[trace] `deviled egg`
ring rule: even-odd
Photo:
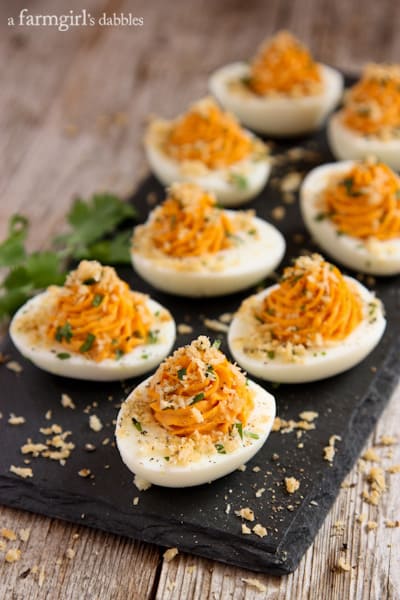
[[[117,421],[116,440],[123,461],[136,475],[153,484],[169,487],[189,487],[213,481],[230,473],[252,458],[265,442],[270,432],[275,415],[275,398],[254,382],[248,380],[238,367],[229,362],[223,353],[203,335],[188,345],[180,348],[162,363],[155,374],[136,387],[122,405]]]
[[[44,292],[32,298],[17,311],[10,325],[10,336],[18,350],[38,367],[53,374],[80,379],[99,381],[118,380],[140,375],[154,369],[171,350],[175,340],[175,323],[169,312],[159,304],[145,295],[131,290],[126,282],[120,279],[112,267],[102,266],[98,261],[83,261],[68,275],[64,286],[51,286]]]
[[[400,177],[384,164],[373,159],[368,159],[362,162],[346,161],[320,166],[310,172],[303,182],[300,193],[302,214],[307,227],[315,240],[328,254],[345,265],[356,270],[377,275],[392,275],[400,273]]]
[[[221,110],[211,98],[205,98],[192,105],[187,113],[173,121],[152,120],[145,137],[145,146],[151,169],[161,182],[166,185],[181,181],[193,182],[214,193],[219,203],[225,206],[234,206],[250,200],[264,188],[270,172],[270,165],[267,155],[267,149],[263,142],[247,131],[241,128],[233,116]]]
[[[380,341],[386,324],[381,303],[373,294],[356,280],[342,275],[336,267],[323,260],[320,255],[300,256],[292,266],[285,269],[281,282],[245,300],[231,323],[228,335],[229,349],[240,366],[259,378],[279,383],[298,383],[323,379],[349,369],[365,358]]]
[[[277,137],[292,136],[308,133],[318,128],[340,100],[343,88],[343,77],[337,70],[314,61],[306,48],[288,32],[282,30],[273,38],[262,45],[254,59],[249,63],[237,62],[218,69],[210,78],[209,87],[212,93],[225,109],[233,112],[242,124],[257,132]]]
[[[361,80],[351,88],[345,96],[344,108],[332,116],[328,125],[328,139],[332,152],[338,160],[359,159],[374,155],[394,169],[400,171],[400,65],[387,65],[369,64],[365,69]]]
[[[167,199],[151,213],[146,224],[135,227],[132,244],[131,255],[134,268],[141,277],[156,288],[173,294],[192,297],[221,295],[238,291],[255,284],[274,270],[281,260],[285,250],[285,240],[277,229],[265,221],[256,217],[252,211],[233,211],[217,207],[215,197],[195,184],[187,183],[176,183],[169,188]]]

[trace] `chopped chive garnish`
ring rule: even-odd
[[[221,345],[221,341],[220,339],[216,339],[216,341],[215,339],[212,345],[213,348],[218,349],[219,349]]]
[[[275,357],[275,351],[271,350],[270,350],[267,352],[269,359],[273,360]]]
[[[178,370],[177,375],[179,380],[182,380],[184,376],[185,377],[187,372],[186,368],[182,368]]]
[[[192,405],[204,399],[205,396],[203,392],[201,392],[195,395],[190,403],[190,405]]]
[[[88,352],[91,349],[96,338],[95,334],[89,333],[88,333],[85,340],[81,346],[80,345],[79,351],[82,353]]]
[[[70,341],[73,335],[71,326],[68,321],[62,326],[58,326],[55,333],[55,338],[58,342],[62,342],[64,338],[68,343]]]
[[[223,444],[216,443],[215,446],[216,449],[219,454],[226,454],[226,451],[223,445]]]
[[[63,353],[59,353],[55,356],[61,360],[65,360],[70,358],[71,355],[69,353],[65,353],[61,352]]]
[[[97,307],[101,304],[104,298],[104,295],[102,294],[95,294],[92,301],[92,306]]]
[[[170,457],[168,456],[164,456],[164,460],[167,461],[171,460],[170,459]]]
[[[323,221],[326,217],[327,216],[326,213],[320,212],[322,213],[318,213],[315,217],[314,220],[318,222]]]
[[[207,373],[212,374],[214,374],[215,370],[214,372],[214,367],[210,364],[209,364],[206,369]]]
[[[259,439],[259,435],[251,432],[245,431],[244,434],[245,436],[250,438],[253,439]]]
[[[122,349],[118,348],[115,352],[115,356],[116,360],[118,360],[124,355],[124,351]]]
[[[138,431],[141,432],[143,431],[142,428],[141,424],[136,418],[132,417],[132,420],[133,424]]]

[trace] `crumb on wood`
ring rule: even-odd
[[[362,524],[363,523],[366,521],[367,517],[366,513],[360,513],[362,514],[358,515],[356,519],[358,523]]]
[[[171,561],[177,556],[179,552],[177,547],[173,547],[168,549],[164,552],[163,557],[166,562],[170,562]]]
[[[72,399],[68,394],[62,393],[61,398],[61,405],[65,408],[75,409],[76,407]]]
[[[294,477],[285,477],[284,481],[285,483],[286,491],[290,494],[292,494],[296,492],[300,487],[300,482]]]
[[[256,524],[253,528],[252,530],[257,536],[262,538],[266,536],[267,534],[267,529],[263,526],[260,524]]]
[[[76,553],[74,549],[69,547],[68,549],[67,547],[65,554],[68,559],[71,560],[74,558]]]
[[[374,448],[370,447],[362,454],[362,458],[367,461],[372,462],[380,462],[381,458],[380,457],[377,453]]]
[[[181,323],[177,325],[177,330],[179,334],[189,334],[193,332],[193,328],[189,325],[185,323]]]
[[[389,466],[386,470],[387,472],[391,474],[400,473],[400,464],[396,464]]]
[[[395,445],[397,442],[397,440],[395,436],[389,435],[382,435],[378,443],[383,446],[388,446]]]
[[[386,520],[385,522],[385,526],[388,528],[395,528],[400,527],[400,520]]]
[[[367,523],[367,531],[371,531],[377,529],[378,525],[378,523],[377,522],[373,520],[369,520]]]
[[[20,529],[18,533],[19,534],[19,538],[24,542],[27,542],[30,536],[31,529],[29,528],[22,528],[24,529]]]

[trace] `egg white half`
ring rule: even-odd
[[[246,288],[257,283],[273,271],[281,261],[285,251],[285,240],[281,233],[273,226],[260,218],[254,217],[252,221],[259,234],[258,240],[248,235],[239,233],[238,237],[244,241],[236,246],[222,251],[210,257],[214,268],[207,264],[207,257],[203,260],[197,257],[184,259],[186,268],[182,269],[182,258],[164,257],[162,262],[141,254],[138,249],[132,249],[131,256],[134,269],[143,279],[158,289],[172,294],[189,297],[209,297],[232,293]],[[227,210],[227,215],[233,217],[235,212]]]
[[[197,184],[206,190],[214,193],[219,203],[224,206],[237,206],[249,201],[260,193],[267,183],[271,168],[268,158],[251,155],[247,158],[228,167],[210,170],[205,167],[200,174],[195,169],[193,173],[186,163],[181,163],[168,156],[159,146],[147,140],[145,146],[147,157],[153,172],[164,185],[168,186],[176,182],[191,182]],[[247,183],[242,185],[243,180]]]
[[[264,380],[281,383],[301,383],[319,380],[338,374],[351,368],[363,360],[378,344],[383,334],[386,324],[381,305],[378,304],[372,316],[368,314],[370,310],[368,304],[376,300],[373,294],[356,280],[349,277],[344,277],[347,281],[351,282],[358,288],[363,304],[363,320],[347,338],[338,344],[322,346],[310,349],[298,360],[302,362],[290,362],[277,357],[273,358],[266,356],[262,358],[253,358],[244,351],[247,342],[252,339],[253,332],[257,327],[257,323],[254,317],[251,321],[255,325],[249,325],[249,314],[246,319],[242,314],[238,313],[231,323],[228,335],[228,342],[231,353],[239,365],[251,374]],[[261,304],[265,296],[271,293],[277,286],[273,286],[264,290],[254,297]]]
[[[26,302],[15,314],[10,325],[10,336],[14,344],[21,354],[38,367],[52,374],[84,380],[101,381],[111,381],[125,379],[141,375],[157,367],[160,363],[171,351],[176,336],[175,323],[172,316],[170,320],[157,323],[157,343],[140,345],[117,360],[107,359],[97,362],[86,357],[79,353],[73,352],[55,342],[53,348],[47,340],[44,344],[33,343],[29,336],[19,326],[20,317],[34,308],[44,301],[49,292],[45,291]],[[153,314],[166,309],[152,299],[147,299],[147,305]],[[61,359],[56,356],[61,353],[67,353],[71,356],[66,359]]]
[[[249,387],[255,391],[255,407],[244,430],[249,429],[257,434],[259,439],[253,439],[243,435],[242,445],[235,450],[224,454],[215,453],[202,456],[199,460],[184,465],[174,464],[166,461],[164,456],[169,454],[169,448],[165,447],[164,451],[161,455],[150,452],[146,455],[141,455],[139,441],[142,434],[132,423],[132,409],[135,404],[135,398],[138,391],[145,389],[148,382],[148,378],[130,394],[123,404],[118,415],[116,430],[116,437],[117,445],[123,461],[130,470],[143,479],[153,484],[168,487],[189,487],[199,485],[213,481],[230,473],[249,460],[258,452],[265,442],[271,430],[276,410],[274,397],[260,386],[249,380]],[[154,425],[146,426],[146,441],[159,434],[160,426],[155,420]],[[264,422],[261,429],[260,422]]]
[[[249,77],[250,73],[250,66],[242,62],[237,62],[218,69],[211,77],[209,81],[209,89],[225,109],[233,113],[243,125],[257,132],[277,137],[293,136],[308,133],[318,128],[329,113],[333,110],[340,100],[343,89],[343,77],[339,72],[325,65],[320,64],[324,92],[318,95],[298,97],[290,97],[282,95],[270,96],[261,96],[244,87],[236,88],[233,84]]]
[[[302,184],[300,194],[300,203],[302,215],[306,225],[315,241],[334,259],[355,270],[376,275],[392,275],[400,273],[400,237],[389,240],[374,240],[366,243],[361,239],[344,234],[338,235],[336,227],[329,217],[319,220],[320,211],[319,200],[320,195],[328,184],[330,177],[350,172],[356,161],[343,161],[338,163],[327,164],[314,169],[307,175]]]
[[[375,156],[395,170],[400,171],[400,137],[386,140],[371,136],[367,137],[344,125],[341,120],[341,110],[333,115],[329,120],[327,131],[328,140],[331,151],[338,160],[361,159],[371,156]]]

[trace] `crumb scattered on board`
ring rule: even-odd
[[[168,549],[164,552],[163,557],[166,562],[169,562],[173,560],[177,555],[179,553],[178,548],[174,547]]]

